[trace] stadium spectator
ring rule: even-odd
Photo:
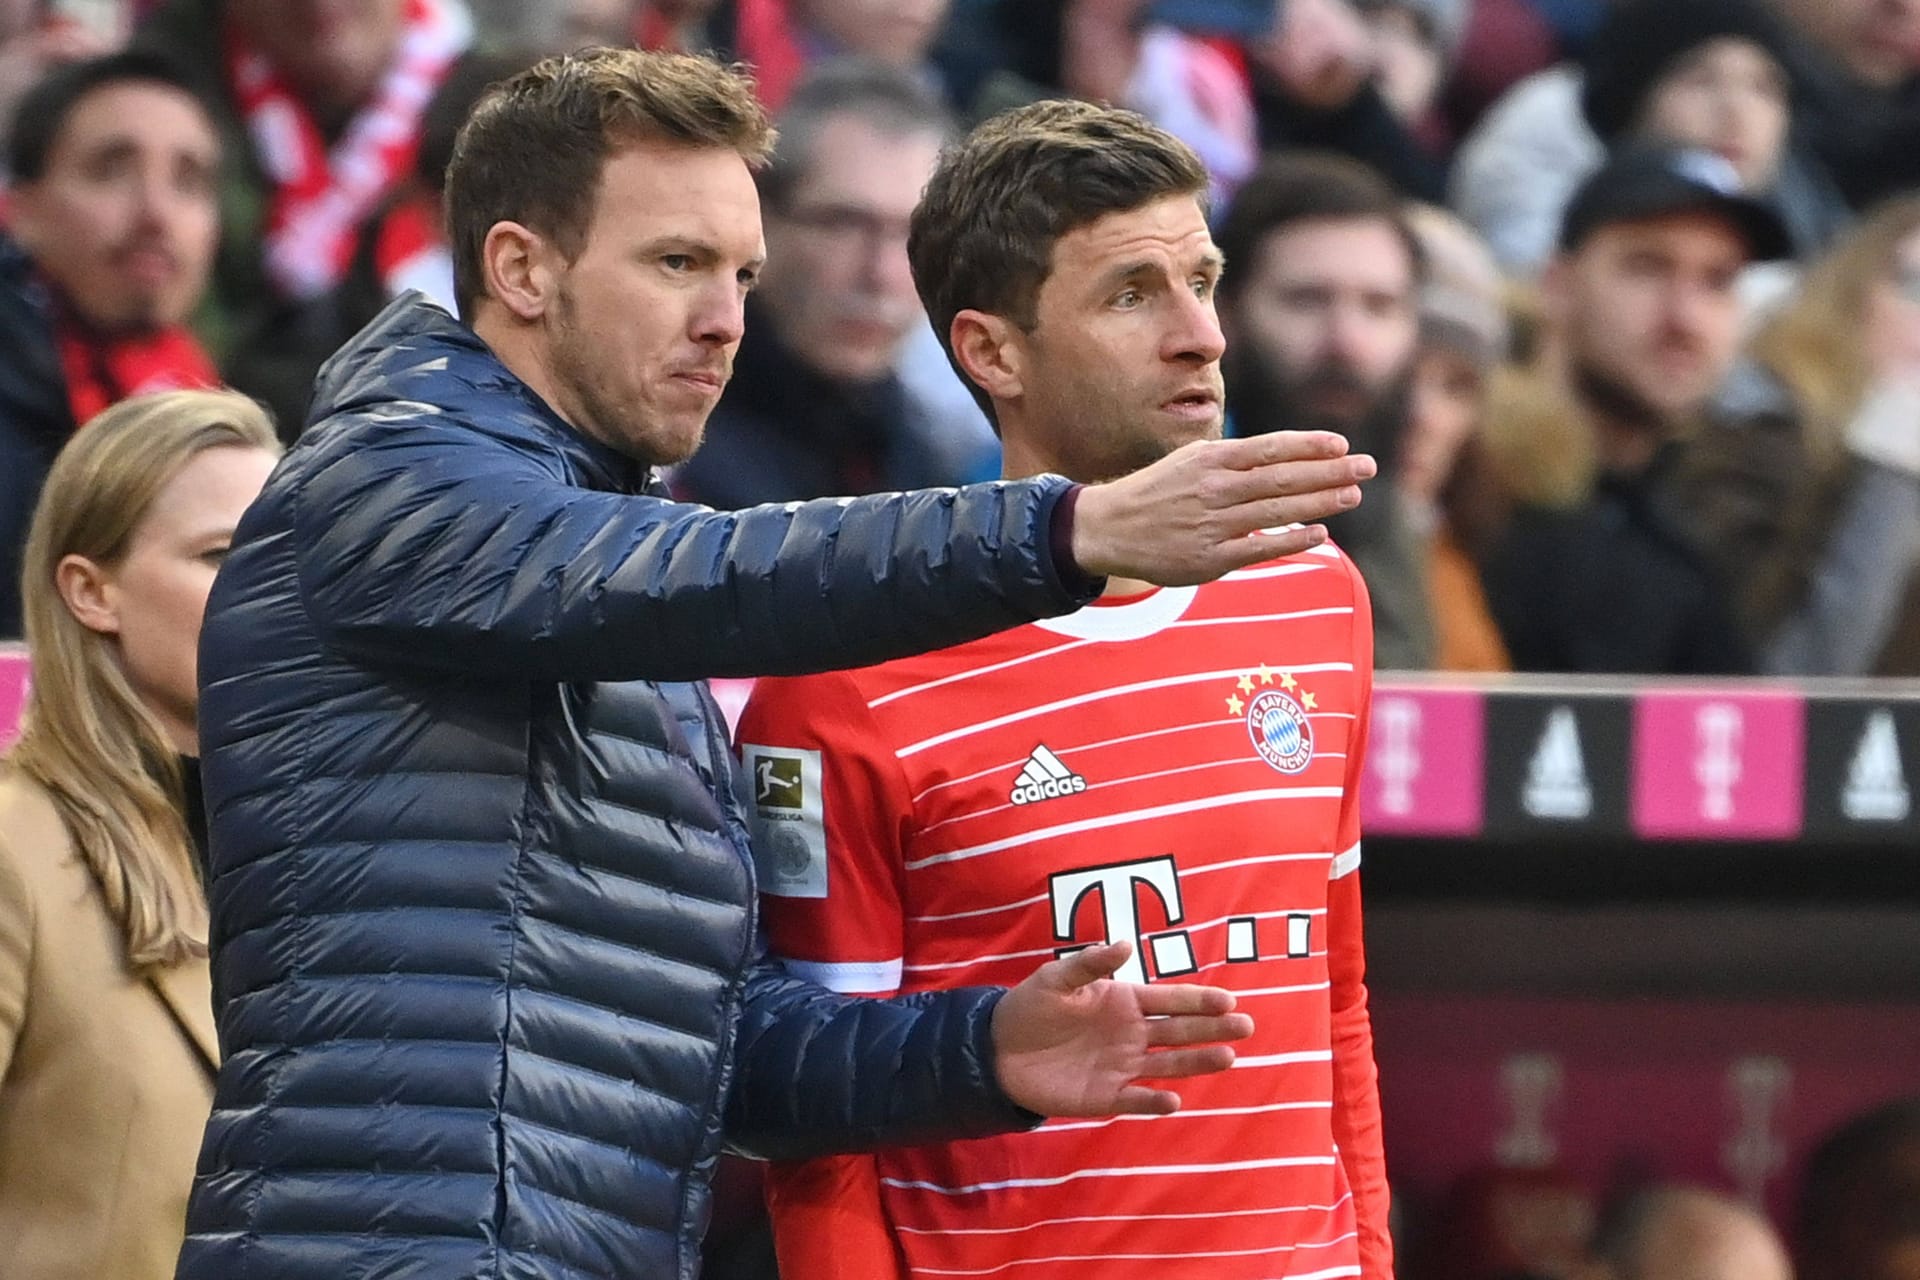
[[[1481,438],[1493,379],[1507,357],[1510,342],[1504,283],[1486,248],[1460,220],[1437,207],[1421,205],[1409,208],[1406,216],[1422,245],[1427,274],[1420,292],[1420,336],[1410,397],[1408,423],[1392,480],[1409,504],[1416,527],[1427,535],[1427,566],[1436,648],[1433,666],[1439,670],[1506,671],[1511,663],[1490,613],[1476,562],[1495,538],[1504,513]]]
[[[1454,1180],[1436,1207],[1427,1240],[1417,1246],[1408,1273],[1434,1280],[1573,1280],[1596,1222],[1595,1198],[1583,1183],[1556,1165],[1509,1167],[1476,1166]]]
[[[1058,1277],[1345,1275],[1391,1280],[1392,1259],[1360,924],[1358,785],[1372,680],[1365,588],[1337,550],[1319,548],[1214,584],[1166,591],[1115,579],[1097,605],[946,650],[852,671],[759,682],[741,723],[741,759],[755,777],[805,768],[815,791],[797,799],[757,786],[769,939],[791,969],[845,992],[887,997],[1016,980],[1057,951],[1125,938],[1139,943],[1139,981],[1199,973],[1240,992],[1261,1026],[1231,1074],[1186,1086],[1178,1126],[1056,1124],[1030,1133],[776,1169],[770,1177],[783,1270],[792,1276],[1048,1275]],[[931,314],[1002,428],[1008,478],[1057,473],[1081,480],[1128,473],[1221,432],[1221,332],[1212,299],[1221,264],[1200,203],[1208,178],[1196,155],[1136,114],[1050,101],[988,120],[945,158],[914,218],[914,274]]]
[[[1443,100],[1453,137],[1466,137],[1488,109],[1521,81],[1564,60],[1573,50],[1566,36],[1545,18],[1534,0],[1472,0]]]
[[[1825,1138],[1809,1157],[1802,1178],[1795,1236],[1799,1280],[1920,1280],[1920,1097],[1893,1101],[1849,1121]]]
[[[1425,272],[1421,252],[1399,196],[1380,176],[1344,156],[1306,153],[1270,157],[1242,188],[1219,226],[1219,242],[1233,268],[1223,279],[1219,301],[1229,343],[1224,364],[1232,432],[1245,436],[1285,429],[1333,430],[1349,438],[1354,448],[1380,458],[1383,478],[1394,484],[1403,451],[1419,332],[1419,293]],[[1330,531],[1360,568],[1372,596],[1376,659],[1381,669],[1426,669],[1436,656],[1424,544],[1404,496],[1396,490],[1328,522]]]
[[[704,444],[671,478],[676,493],[722,508],[955,483],[977,471],[978,437],[946,431],[947,421],[906,388],[896,369],[912,332],[925,324],[907,256],[908,220],[952,126],[942,101],[909,73],[867,59],[840,59],[820,64],[802,80],[781,116],[777,151],[759,179],[769,259],[748,305],[748,328],[727,389],[710,419]]]
[[[164,52],[184,68],[201,97],[214,104],[226,154],[220,197],[223,226],[209,303],[195,321],[230,384],[266,402],[289,439],[302,427],[315,372],[337,342],[336,295],[352,261],[357,234],[385,197],[414,171],[426,105],[471,40],[471,22],[462,0],[167,0],[136,35],[136,45]]]
[[[118,41],[97,30],[46,12],[38,0],[0,0],[0,138],[9,137],[19,100],[55,67],[104,55],[117,46]],[[6,177],[0,173],[0,193],[5,189]]]
[[[173,68],[148,54],[121,53],[59,69],[38,85],[23,101],[8,154],[16,179],[9,239],[0,236],[0,473],[0,636],[20,635],[19,556],[46,471],[77,426],[129,394],[218,383],[214,364],[182,325],[204,291],[219,229],[214,190],[220,153],[214,126],[204,107]]]
[[[1691,1186],[1660,1186],[1636,1189],[1604,1207],[1584,1263],[1571,1280],[1793,1280],[1793,1270],[1782,1242],[1766,1219],[1751,1206],[1721,1194]]]
[[[1270,34],[1247,42],[1261,145],[1266,149],[1315,149],[1342,152],[1375,168],[1408,197],[1437,202],[1445,198],[1446,159],[1398,116],[1383,87],[1375,36],[1349,0],[1283,0],[1279,22]]]
[[[1809,271],[1795,298],[1763,326],[1721,396],[1684,469],[1685,501],[1732,586],[1763,670],[1784,674],[1920,674],[1920,599],[1911,584],[1920,548],[1920,198],[1909,197],[1886,204]]]
[[[1920,0],[1773,0],[1804,41],[1804,54],[1798,61],[1802,91],[1801,128],[1813,153],[1820,156],[1855,208],[1865,209],[1880,199],[1920,185],[1920,150],[1912,144],[1920,125]]]
[[[32,676],[21,736],[0,767],[0,1237],[7,1280],[172,1280],[188,1192],[210,1103],[217,1056],[207,958],[196,727],[196,642],[209,588],[239,517],[258,492],[279,451],[274,431],[258,405],[231,392],[185,391],[135,397],[98,416],[63,450],[50,473],[29,541],[23,585]]]
[[[721,0],[554,0],[550,3],[528,4],[521,0],[471,0],[481,43],[487,48],[520,50],[533,54],[561,53],[591,46],[635,44],[642,48],[697,52],[714,46],[711,20]]]
[[[1428,151],[1442,155],[1451,150],[1452,137],[1440,108],[1440,99],[1460,44],[1471,5],[1470,0],[1355,0],[1372,34],[1378,85],[1387,105]]]
[[[469,52],[460,61],[438,89],[423,118],[419,150],[412,174],[391,192],[357,232],[353,258],[332,302],[335,326],[329,349],[343,345],[394,299],[409,290],[416,290],[451,313],[456,308],[451,247],[445,233],[444,204],[445,175],[458,133],[474,105],[491,85],[528,66],[529,59],[522,54]]]
[[[1066,95],[1135,109],[1191,146],[1209,169],[1214,197],[1223,200],[1258,162],[1259,145],[1250,84],[1239,52],[1217,36],[1180,30],[1152,20],[1148,0],[1048,0],[1025,6],[1008,6],[1023,30],[1045,49],[1056,49],[1055,66],[1035,69],[1036,97]]]
[[[1308,147],[1344,152],[1375,166],[1409,191],[1436,199],[1443,188],[1441,159],[1393,110],[1379,75],[1378,38],[1348,0],[1289,0],[1275,6],[1276,21],[1266,31],[1230,37],[1201,27],[1189,32],[1154,23],[1146,0],[1004,0],[996,12],[1009,73],[983,91],[981,100],[1001,107],[1061,93],[1130,105],[1196,148],[1214,176],[1216,195],[1228,195],[1257,162],[1261,148]]]
[[[1521,505],[1484,567],[1488,597],[1517,670],[1703,674],[1751,669],[1727,594],[1673,493],[1684,440],[1736,359],[1742,326],[1736,283],[1747,263],[1782,256],[1789,245],[1773,208],[1742,193],[1727,160],[1710,152],[1645,146],[1623,152],[1582,185],[1567,208],[1557,256],[1541,279],[1548,330],[1534,371],[1574,413],[1542,436],[1539,421],[1490,421],[1504,482]],[[1557,469],[1569,455],[1592,459],[1571,493],[1547,494],[1538,462]]]
[[[1455,165],[1452,193],[1456,208],[1485,236],[1506,270],[1534,275],[1551,256],[1565,203],[1579,183],[1599,167],[1607,148],[1637,141],[1661,141],[1711,150],[1726,158],[1749,190],[1768,193],[1787,222],[1797,252],[1817,251],[1850,220],[1846,203],[1818,158],[1791,142],[1793,38],[1761,0],[1689,0],[1683,4],[1627,0],[1609,13],[1582,61],[1545,71],[1514,89],[1463,145]]]
[[[755,69],[757,89],[769,111],[780,112],[810,63],[835,55],[855,55],[875,59],[922,77],[945,97],[951,88],[930,59],[946,22],[950,0],[733,0],[731,21],[721,20],[724,47]]]

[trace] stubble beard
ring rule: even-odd
[[[591,338],[580,324],[571,291],[563,284],[557,302],[551,361],[555,380],[574,406],[577,428],[590,437],[647,466],[658,468],[682,463],[695,454],[704,437],[705,417],[696,425],[688,442],[674,440],[655,423],[645,421],[639,408],[624,408],[601,390],[592,358]]]

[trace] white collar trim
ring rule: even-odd
[[[1034,625],[1054,633],[1090,641],[1123,641],[1143,638],[1157,633],[1182,617],[1196,596],[1197,587],[1187,586],[1160,589],[1125,603],[1108,605],[1090,604],[1071,614],[1038,621]]]

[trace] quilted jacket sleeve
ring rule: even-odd
[[[1003,989],[965,988],[887,999],[842,996],[789,976],[774,962],[764,961],[749,975],[736,1047],[735,1074],[726,1116],[728,1144],[747,1155],[784,1160],[990,1135],[1028,1128],[1042,1119],[1012,1103],[1000,1089],[992,1067],[991,1018]]]
[[[547,461],[480,433],[415,422],[357,435],[354,449],[318,459],[293,499],[300,591],[324,639],[344,652],[385,664],[439,666],[482,677],[540,680],[679,680],[732,675],[789,674],[864,665],[956,643],[1080,606],[1086,599],[1064,584],[1049,555],[1048,523],[1067,483],[1052,478],[721,512],[662,499],[574,487]]]

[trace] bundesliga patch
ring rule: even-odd
[[[1291,775],[1304,771],[1312,761],[1314,742],[1309,713],[1316,708],[1316,696],[1302,688],[1290,672],[1272,670],[1263,664],[1257,671],[1242,674],[1235,684],[1239,694],[1230,694],[1225,701],[1230,715],[1243,716],[1252,744],[1261,758],[1277,771]]]
[[[821,751],[742,743],[742,763],[750,783],[753,806],[753,856],[761,890],[773,896],[796,898],[825,898],[828,894],[827,858],[821,784]]]

